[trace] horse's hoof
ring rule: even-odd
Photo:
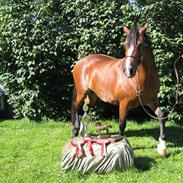
[[[76,136],[72,134],[71,136],[71,140],[72,139],[76,138]]]
[[[159,139],[159,144],[157,146],[157,152],[162,156],[166,156],[166,143],[164,139],[163,141],[160,137]]]
[[[162,156],[166,156],[166,150],[159,150],[157,149],[158,154]]]
[[[157,149],[157,151],[159,155],[164,156],[166,156],[167,152],[166,154],[166,149],[165,148],[161,148],[158,144]]]
[[[71,139],[77,138],[78,134],[79,133],[72,133],[71,135]]]

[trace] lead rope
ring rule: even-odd
[[[137,87],[134,85],[136,85],[133,79],[132,77],[133,86],[136,92],[136,96],[137,96],[141,106],[142,106],[143,109],[145,113],[149,115],[151,117],[155,119],[162,120],[168,119],[169,115],[175,110],[175,106],[178,104],[179,92],[179,84],[180,82],[178,72],[176,66],[177,62],[181,59],[179,58],[183,58],[183,55],[182,55],[178,57],[174,63],[174,71],[176,76],[177,82],[176,94],[175,98],[175,102],[171,110],[167,116],[165,117],[157,117],[149,113],[144,106],[140,96],[142,91],[144,90],[140,88],[140,87],[139,85],[137,90]],[[139,75],[138,73],[138,77],[139,79]]]

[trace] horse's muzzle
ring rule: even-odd
[[[127,77],[131,78],[135,76],[137,68],[137,66],[139,62],[137,57],[133,56],[126,56],[125,61],[125,65],[123,71]]]

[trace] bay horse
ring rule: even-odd
[[[155,65],[153,53],[149,37],[147,36],[146,31],[148,29],[148,25],[146,23],[143,27],[139,28],[135,26],[130,29],[125,26],[123,29],[126,34],[125,47],[125,57],[121,59],[117,59],[113,57],[101,54],[91,54],[77,61],[73,69],[74,87],[71,115],[73,127],[72,133],[73,137],[78,136],[80,126],[79,111],[83,102],[85,99],[89,109],[93,106],[98,96],[102,101],[119,106],[119,132],[122,137],[126,126],[126,118],[128,110],[136,107],[140,105],[138,96],[139,96],[143,105],[149,106],[152,111],[156,114],[160,122],[160,132],[159,143],[156,150],[162,155],[165,155],[166,151],[165,136],[165,121],[164,116],[160,108],[159,101],[157,96],[160,87],[160,83]]]

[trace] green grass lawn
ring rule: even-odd
[[[156,121],[145,122],[140,124],[132,121],[128,121],[126,132],[126,135],[133,148],[135,156],[135,167],[125,172],[114,172],[110,174],[102,175],[93,174],[87,175],[82,175],[76,172],[70,172],[66,173],[62,172],[60,165],[61,158],[60,155],[61,150],[64,144],[69,140],[71,132],[71,128],[69,123],[59,122],[49,122],[35,123],[24,120],[16,120],[12,121],[0,121],[0,182],[5,183],[7,182],[12,183],[30,183],[54,183],[58,182],[65,183],[119,183],[123,182],[156,183],[160,182],[164,183],[168,182],[172,183],[177,182],[183,182],[183,128],[172,123],[168,122],[166,131],[167,135],[167,139],[168,153],[167,157],[162,157],[157,154],[156,151],[157,140],[159,136],[159,123]],[[115,121],[103,121],[103,123],[111,124],[113,127],[111,132],[118,132],[118,123]],[[92,134],[94,131],[94,126],[91,124],[89,129]]]

